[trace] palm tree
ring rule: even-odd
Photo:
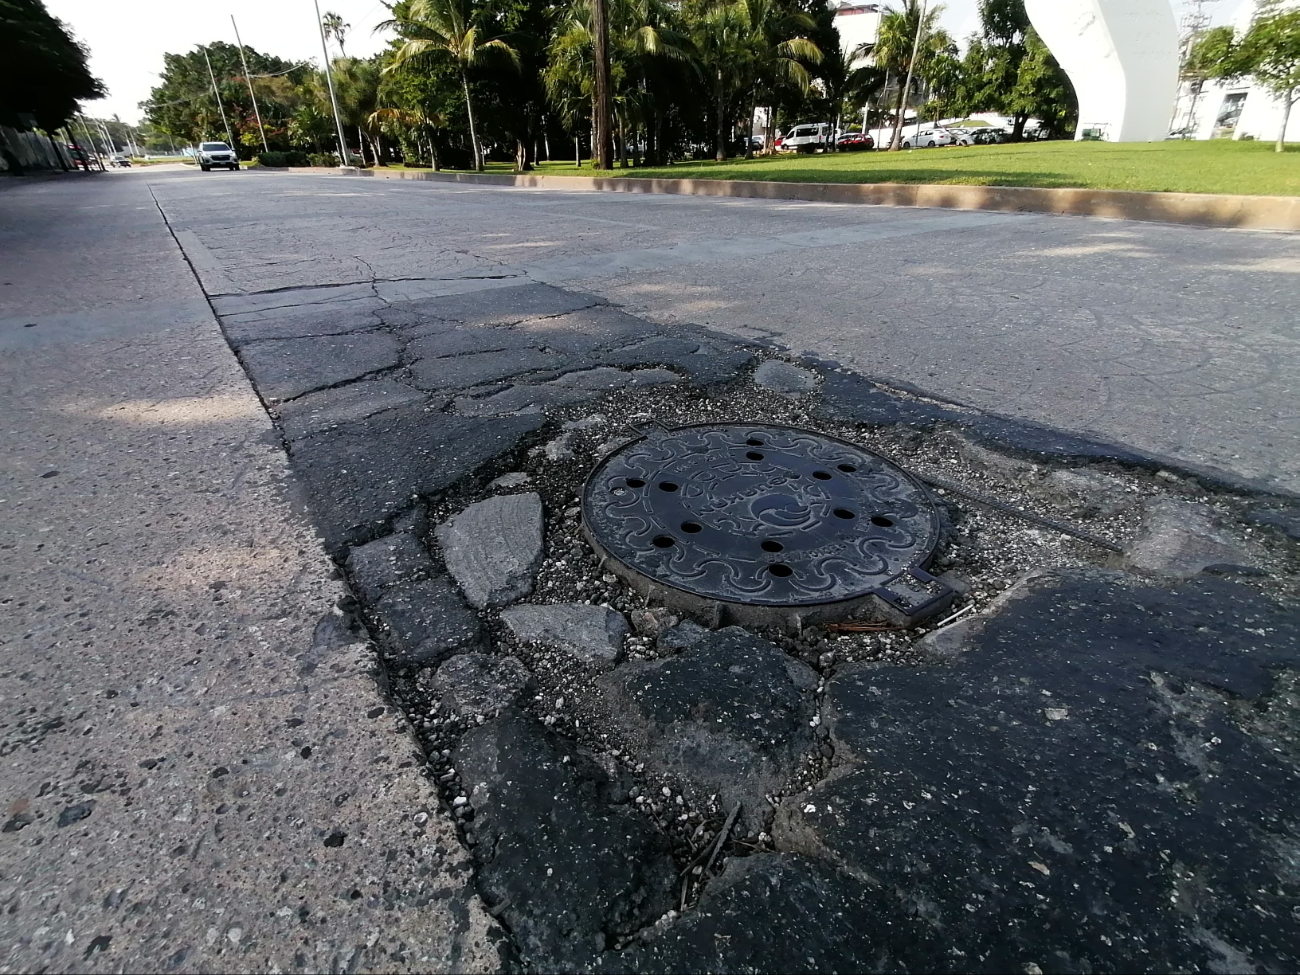
[[[925,0],[903,0],[903,10],[890,9],[882,20],[875,50],[876,63],[897,76],[906,78],[906,82],[900,85],[897,102],[895,124],[890,149],[899,150],[906,100],[910,94],[911,82],[920,59],[922,37],[932,33],[944,5],[938,4],[927,10]]]
[[[726,159],[728,126],[733,100],[744,95],[751,130],[757,103],[759,85],[790,81],[806,92],[810,84],[810,75],[802,61],[821,62],[822,54],[817,45],[806,37],[790,35],[814,28],[813,20],[804,13],[785,13],[770,0],[737,0],[710,8],[699,21],[695,34],[696,45],[713,81],[716,118],[716,159],[720,162]]]
[[[339,46],[341,55],[346,58],[346,53],[344,49],[344,37],[352,25],[345,22],[341,16],[335,12],[329,10],[322,18],[322,26],[327,37],[334,37]]]
[[[521,63],[518,51],[500,38],[480,39],[477,26],[472,23],[475,13],[472,0],[411,0],[409,6],[397,5],[393,8],[394,18],[381,24],[379,28],[393,27],[404,41],[385,72],[400,70],[405,65],[432,57],[448,57],[456,64],[461,78],[470,131],[475,171],[483,172],[483,157],[476,130],[468,72],[491,54],[505,55],[518,69]]]
[[[614,0],[610,3],[608,22],[611,90],[616,125],[619,133],[620,163],[626,169],[628,128],[639,126],[650,97],[646,80],[648,61],[655,58],[689,62],[691,55],[690,39],[668,27],[669,12],[661,0]],[[581,105],[591,104],[594,120],[594,34],[591,27],[591,6],[589,0],[575,0],[567,19],[551,43],[545,78],[549,98],[571,129],[575,127]]]

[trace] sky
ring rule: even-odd
[[[158,82],[164,52],[183,53],[200,44],[218,40],[235,41],[230,19],[233,14],[245,44],[261,52],[295,61],[313,58],[320,63],[321,49],[312,0],[231,0],[211,5],[190,0],[120,0],[114,4],[101,0],[45,0],[49,11],[69,25],[77,38],[91,48],[90,70],[108,85],[109,97],[84,106],[90,115],[106,117],[117,115],[135,125],[142,118],[138,105]],[[372,29],[389,14],[379,0],[321,0],[321,11],[334,10],[353,26],[344,43],[348,55],[369,56],[385,47],[384,33],[375,34]],[[978,28],[978,0],[944,0],[943,26],[961,40]],[[1210,5],[1219,23],[1229,17],[1244,0],[1220,0]],[[1187,0],[1174,0],[1175,9],[1180,13]]]

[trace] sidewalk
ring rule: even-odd
[[[0,207],[0,404],[5,446],[0,495],[4,623],[0,624],[3,826],[0,835],[0,971],[488,970],[499,967],[496,928],[467,887],[469,862],[427,783],[405,717],[387,705],[375,677],[376,658],[337,608],[347,593],[296,504],[273,428],[222,336],[144,181],[108,175],[94,180],[72,177],[8,187]]]

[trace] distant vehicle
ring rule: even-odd
[[[131,164],[130,158],[126,155],[122,153],[114,153],[111,157],[111,164],[115,167],[130,168]]]
[[[830,130],[831,126],[827,123],[810,123],[796,126],[789,132],[785,136],[781,146],[782,151],[795,151],[801,153],[812,153],[820,149],[824,150],[829,143],[831,136]]]
[[[954,137],[947,130],[939,128],[923,129],[919,132],[905,133],[902,145],[904,149],[943,146],[954,144]]]
[[[232,171],[238,171],[240,167],[236,153],[224,142],[201,142],[197,154],[199,166],[202,171],[207,172],[214,168],[226,168]]]
[[[962,146],[970,146],[975,144],[970,130],[959,128],[951,128],[947,131],[953,136],[953,145]]]
[[[837,148],[843,151],[856,151],[874,149],[875,145],[874,139],[868,134],[859,132],[850,132],[840,136],[836,142]]]

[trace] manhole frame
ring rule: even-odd
[[[870,616],[900,626],[916,625],[949,607],[957,592],[927,571],[947,535],[947,522],[942,509],[926,485],[900,465],[860,444],[817,430],[781,423],[711,421],[668,427],[653,423],[638,430],[639,435],[620,444],[599,457],[585,478],[579,498],[581,534],[599,557],[602,571],[609,571],[654,603],[688,615],[713,628],[729,624],[777,627],[796,634],[806,626]],[[935,538],[928,551],[877,587],[850,598],[791,606],[753,604],[699,594],[648,575],[605,547],[592,529],[587,516],[587,504],[597,477],[611,459],[638,443],[687,430],[724,427],[776,429],[832,441],[875,459],[902,478],[928,506]]]

